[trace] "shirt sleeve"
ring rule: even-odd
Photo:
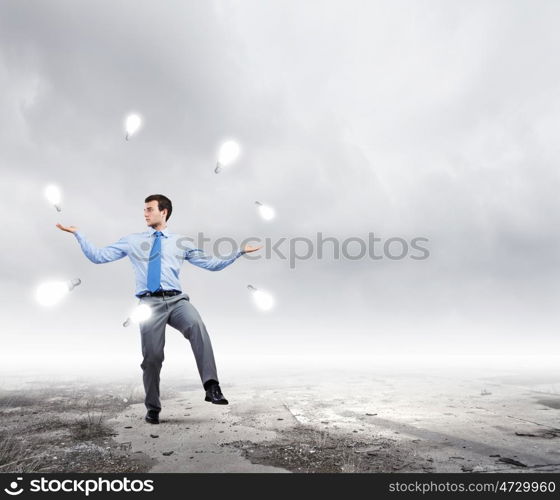
[[[84,255],[92,262],[97,264],[106,263],[118,260],[124,257],[128,254],[128,241],[127,236],[108,246],[102,248],[98,248],[91,244],[80,232],[76,231],[74,235],[79,243]]]
[[[227,259],[220,259],[206,254],[203,250],[194,248],[196,249],[187,249],[185,253],[185,260],[194,265],[211,271],[218,271],[230,265],[238,258],[246,252],[240,249],[229,258]]]

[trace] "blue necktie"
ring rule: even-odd
[[[147,287],[150,292],[154,292],[160,288],[161,274],[161,240],[162,232],[156,230],[155,235],[155,239],[150,253],[149,260],[147,278]]]

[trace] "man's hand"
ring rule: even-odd
[[[59,223],[55,225],[57,227],[63,231],[67,232],[74,233],[78,230],[78,228],[74,226],[70,226],[66,227]]]
[[[262,248],[262,246],[257,247],[249,246],[251,245],[247,245],[243,248],[243,252],[248,253],[250,253],[258,250]]]

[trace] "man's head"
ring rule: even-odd
[[[155,227],[161,224],[166,224],[170,217],[172,212],[172,204],[170,199],[163,195],[159,194],[149,195],[145,200],[144,215],[147,225],[151,227]]]

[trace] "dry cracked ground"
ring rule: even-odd
[[[231,404],[222,407],[205,402],[199,383],[162,378],[162,409],[160,425],[145,424],[142,387],[137,380],[115,383],[76,380],[64,382],[9,379],[0,392],[0,472],[413,472],[560,472],[560,374],[435,375],[408,373],[331,373],[293,374],[274,380],[233,379],[222,387]]]

